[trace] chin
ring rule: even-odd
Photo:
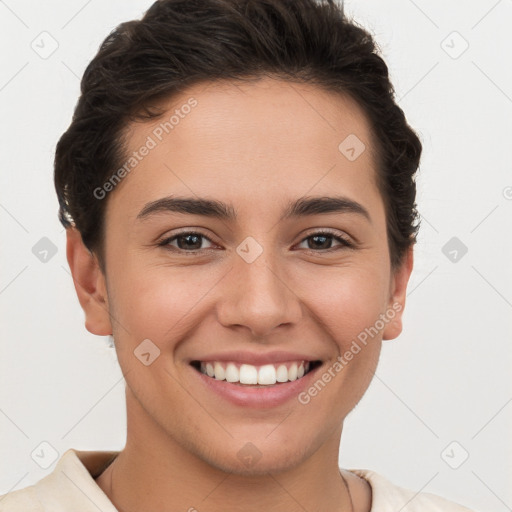
[[[207,453],[196,453],[197,456],[209,465],[223,472],[243,476],[259,476],[284,472],[294,469],[314,453],[315,449],[309,444],[302,441],[293,441],[286,446],[283,443],[281,438],[269,439],[267,430],[262,436],[245,437],[246,441],[241,441],[237,439],[224,440],[217,448],[210,447]],[[307,446],[311,446],[308,451]]]
[[[291,454],[287,452],[279,453],[274,453],[270,456],[265,457],[262,453],[260,458],[255,457],[252,461],[248,460],[240,460],[236,453],[232,456],[224,453],[220,458],[205,460],[209,464],[224,472],[241,476],[252,477],[281,473],[292,469],[299,465],[303,458],[303,454],[299,452]]]

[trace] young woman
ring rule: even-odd
[[[468,511],[464,507],[437,496],[403,489],[373,471],[339,468],[338,455],[344,420],[367,390],[378,362],[382,339],[395,339],[401,332],[407,285],[413,266],[413,249],[418,229],[414,181],[422,146],[396,103],[387,68],[369,34],[346,18],[341,7],[330,0],[159,0],[140,21],[123,22],[105,41],[83,76],[82,91],[71,125],[56,145],[55,180],[62,222],[67,229],[67,256],[88,331],[97,335],[111,335],[126,382],[127,442],[122,452],[85,452],[69,449],[50,474],[34,485],[5,495],[0,501],[1,511],[240,511]]]

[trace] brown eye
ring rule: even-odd
[[[320,233],[315,233],[305,238],[301,243],[307,242],[308,246],[307,245],[306,249],[321,252],[330,250],[335,249],[332,245],[333,240],[339,242],[339,246],[344,247],[353,247],[353,244],[346,239],[328,232],[318,232]]]
[[[173,236],[168,238],[159,243],[159,246],[165,246],[163,247],[179,250],[186,252],[194,252],[199,251],[206,248],[201,246],[204,239],[211,243],[211,240],[207,237],[199,233],[193,232],[185,232]],[[176,245],[172,244],[176,241]]]

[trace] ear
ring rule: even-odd
[[[390,295],[386,317],[391,318],[392,312],[395,313],[394,317],[387,323],[383,332],[383,340],[392,340],[399,336],[402,331],[402,317],[405,305],[407,285],[413,268],[413,247],[411,246],[408,250],[400,267],[393,273],[390,286]]]
[[[113,334],[110,320],[108,300],[105,278],[101,270],[96,256],[84,245],[80,232],[75,228],[71,227],[66,229],[67,241],[67,258],[80,304],[85,314],[85,328],[93,334],[104,336]]]

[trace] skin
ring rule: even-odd
[[[375,164],[369,124],[358,105],[350,99],[310,86],[265,78],[254,84],[215,83],[199,84],[166,102],[166,119],[192,96],[198,103],[106,198],[106,276],[101,272],[96,256],[85,248],[76,229],[68,229],[67,256],[88,329],[93,334],[114,336],[118,360],[126,380],[127,440],[124,450],[96,481],[120,511],[159,510],[169,512],[197,509],[213,512],[250,511],[350,511],[350,501],[339,472],[338,453],[344,419],[366,392],[376,367],[383,339],[394,339],[400,334],[407,285],[413,266],[412,248],[396,272],[390,266],[384,203],[375,183]],[[189,360],[212,351],[249,350],[256,352],[287,350],[309,353],[329,368],[360,334],[396,303],[403,307],[307,406],[294,399],[281,406],[257,410],[239,407],[200,387]],[[147,203],[171,194],[215,199],[232,204],[238,213],[235,223],[202,216],[164,212],[141,221],[135,218]],[[352,212],[321,214],[279,221],[285,202],[307,196],[330,196],[337,193],[364,205],[372,220]],[[367,482],[344,469],[356,511],[370,511],[371,490]],[[131,124],[126,136],[129,151],[139,148],[163,119]],[[192,227],[206,237],[198,240],[199,254],[186,255],[186,240],[171,242],[171,247],[158,246],[159,241]],[[355,161],[349,161],[337,147],[350,134],[356,134],[367,148]],[[160,356],[145,367],[133,352],[147,338],[160,348]],[[264,250],[250,265],[235,250],[250,235]],[[348,249],[333,238],[315,243],[310,236],[329,228],[357,243],[356,249]],[[253,467],[244,467],[236,453],[250,441],[263,456]]]

